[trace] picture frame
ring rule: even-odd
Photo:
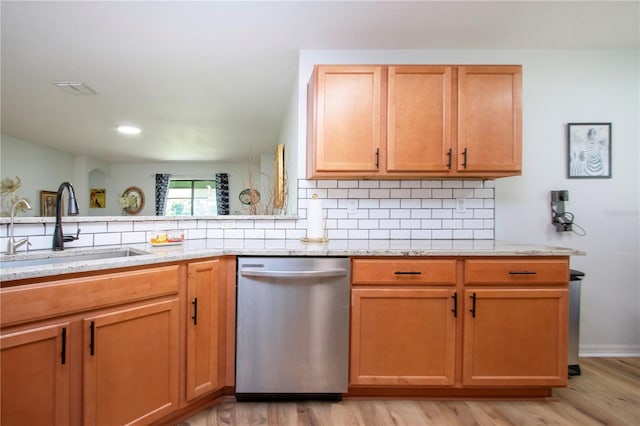
[[[90,208],[106,208],[106,189],[102,188],[96,188],[94,189],[90,189]]]
[[[611,131],[612,123],[608,122],[601,122],[599,123],[568,123],[567,128],[567,177],[581,179],[611,178],[612,172],[612,165],[611,158],[612,146]]]
[[[51,191],[40,191],[40,196],[41,216],[47,217],[56,216],[56,202],[57,192]],[[63,210],[61,205],[61,212],[65,211]]]

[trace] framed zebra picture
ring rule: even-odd
[[[611,123],[568,123],[568,178],[611,178]]]

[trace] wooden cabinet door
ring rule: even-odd
[[[309,138],[313,144],[308,156],[309,166],[308,171],[311,176],[331,176],[355,174],[366,175],[377,173],[380,163],[380,151],[382,136],[383,93],[382,66],[317,66],[309,86],[308,124]]]
[[[153,302],[139,307],[129,308],[87,318],[83,321],[84,331],[84,396],[84,425],[147,424],[168,414],[178,407],[178,300],[161,302]]]
[[[69,388],[70,382],[68,347],[67,342],[68,322],[4,335],[0,337],[1,357],[1,403],[0,418],[4,426],[40,425],[68,425],[70,420]]]
[[[515,289],[501,290],[487,289],[465,290],[464,354],[463,359],[463,385],[500,386],[566,386],[568,374],[567,367],[568,297],[568,289],[537,289]]]
[[[387,170],[391,175],[395,172],[450,172],[452,164],[451,129],[451,110],[452,68],[444,66],[389,66],[388,71],[387,158]]]
[[[458,172],[501,172],[519,175],[521,171],[521,79],[522,71],[520,66],[460,66],[458,70],[458,129],[457,133],[458,159]]]
[[[187,401],[190,401],[202,395],[223,387],[222,378],[224,373],[219,370],[224,367],[220,361],[224,356],[221,338],[224,332],[223,327],[222,308],[224,301],[224,284],[221,280],[221,259],[216,259],[208,261],[191,263],[188,266],[188,285],[189,317],[187,323],[186,388]]]
[[[455,341],[456,319],[453,311],[455,290],[446,289],[365,289],[355,288],[352,292],[350,385],[452,385],[454,381]]]

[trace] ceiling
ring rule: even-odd
[[[185,161],[238,161],[274,150],[295,83],[298,53],[301,49],[530,49],[639,48],[639,2],[591,1],[584,2],[462,1],[347,1],[251,2],[245,1],[33,2],[1,1],[1,129],[3,134],[110,162]],[[59,81],[82,81],[98,93],[93,96],[68,95],[52,83]],[[125,137],[115,131],[116,125],[133,124],[142,128],[141,135]]]

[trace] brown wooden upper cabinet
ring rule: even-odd
[[[308,86],[308,131],[307,178],[415,178],[420,177],[485,178],[521,175],[521,66],[442,66],[438,65],[362,66],[316,65]]]

